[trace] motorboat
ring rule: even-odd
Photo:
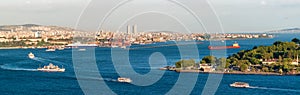
[[[33,59],[35,57],[33,53],[31,51],[28,55],[29,58]]]
[[[43,68],[40,67],[36,70],[40,71],[51,72],[64,72],[65,70],[65,68],[61,67],[63,68],[59,68],[57,65],[53,65],[52,63],[49,63],[49,65],[43,67]]]
[[[131,83],[133,81],[129,78],[125,78],[119,77],[118,80],[118,82],[124,82]]]
[[[249,83],[243,82],[235,82],[229,85],[232,87],[241,88],[249,88],[249,86],[250,88]]]

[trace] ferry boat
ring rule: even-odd
[[[231,87],[242,88],[249,88],[250,87],[248,83],[242,82],[237,82],[230,84]]]
[[[33,53],[31,51],[28,55],[29,58],[33,59],[35,57]]]
[[[131,83],[133,81],[129,78],[125,78],[119,77],[118,80],[118,82],[124,82]]]
[[[51,72],[64,72],[65,70],[66,69],[62,67],[62,68],[57,67],[59,66],[54,65],[51,63],[50,62],[48,66],[44,66],[43,68],[40,67],[36,70],[40,71]]]
[[[232,48],[240,48],[239,44],[236,42],[231,46],[208,46],[208,49],[213,50],[218,50]]]

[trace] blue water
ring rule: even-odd
[[[72,49],[67,49],[60,51],[58,50],[54,52],[47,52],[43,49],[13,49],[9,50],[0,50],[0,89],[1,95],[10,94],[28,94],[32,95],[41,94],[66,95],[66,94],[77,95],[84,94],[84,90],[92,88],[81,88],[75,75],[72,58]],[[110,48],[96,48],[95,51],[96,63],[102,77],[103,78],[96,77],[92,75],[88,75],[83,79],[88,82],[103,82],[116,94],[123,94],[132,95],[134,94],[159,95],[168,93],[174,85],[179,77],[179,73],[168,71],[163,71],[157,70],[157,68],[168,65],[174,65],[175,62],[182,59],[177,46],[171,46],[147,48],[153,46],[165,45],[165,43],[157,43],[150,45],[134,46],[131,48],[136,48],[129,51],[129,60],[132,68],[139,74],[146,74],[153,70],[158,74],[162,72],[163,76],[154,84],[146,86],[138,86],[133,84],[116,82],[116,79],[120,76],[116,71],[112,63],[111,50]],[[275,76],[253,75],[224,75],[220,84],[219,85],[215,94],[222,95],[271,95],[294,94],[300,94],[300,84],[300,80],[299,76]],[[240,44],[241,48],[239,49],[227,49],[227,55],[235,53],[241,50],[251,49],[255,46],[264,45],[270,45],[277,40],[284,41],[290,41],[291,39],[296,37],[300,38],[298,34],[277,34],[274,38],[256,39],[245,39],[225,41],[229,46],[236,41]],[[193,87],[191,94],[196,95],[201,94],[207,80],[208,74],[202,74],[188,73],[192,75],[198,75],[196,84]],[[59,66],[63,66],[66,68],[66,72],[61,73],[41,72],[35,70],[40,66],[38,65],[48,65],[49,62]],[[150,68],[148,63],[151,55],[156,52],[160,52],[166,60],[167,64],[162,64],[159,62],[154,62]],[[210,43],[205,41],[197,45],[200,58],[211,53],[207,48]],[[233,88],[229,87],[229,84],[238,81],[249,82],[252,88],[242,89],[244,88]],[[36,58],[30,59],[26,56],[30,52],[35,54]],[[183,85],[190,82],[188,76],[184,82],[178,86]],[[88,68],[87,71],[93,73],[94,71]],[[91,65],[88,63],[81,63],[84,65]],[[181,89],[185,89],[188,87],[178,87]],[[195,56],[187,56],[186,58],[193,57]],[[145,81],[148,79],[140,79]],[[189,45],[185,46],[189,48]],[[106,91],[99,91],[104,92]],[[97,93],[102,94],[104,93]]]

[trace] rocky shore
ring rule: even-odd
[[[216,71],[206,72],[199,70],[195,69],[197,70],[182,70],[181,68],[177,68],[169,66],[165,67],[159,69],[161,70],[165,70],[172,71],[180,73],[199,73],[214,74],[229,74],[244,75],[300,75],[300,73],[296,73],[290,74],[286,73],[282,74],[274,72],[246,72],[236,71],[226,72]]]

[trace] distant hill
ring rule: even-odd
[[[62,30],[71,31],[75,30],[75,29],[67,27],[55,26],[48,26],[33,24],[24,24],[22,25],[6,25],[0,26],[0,31],[10,31],[11,29],[16,30],[14,29],[18,28],[22,26],[24,29],[25,30],[30,30],[31,27],[41,27],[50,28],[52,30]]]
[[[300,28],[286,28],[288,29],[284,29],[276,30],[268,31],[268,33],[293,33],[297,32],[298,33],[299,32],[300,34]]]
[[[30,24],[23,24],[25,25],[20,25],[18,26],[29,27],[40,26],[42,25]]]

